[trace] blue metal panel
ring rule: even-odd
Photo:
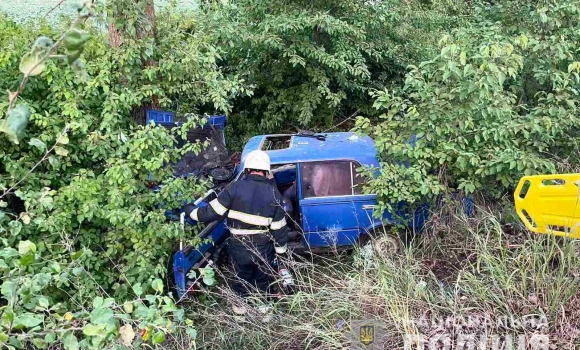
[[[402,224],[406,226],[414,232],[417,233],[421,232],[428,217],[428,212],[429,206],[425,204],[421,205],[417,208],[414,211],[411,216],[411,210],[402,202],[399,204],[395,214],[390,213],[386,211],[383,213],[382,220],[375,219],[370,226],[361,228],[361,234],[365,234],[372,231],[375,228],[380,226],[384,223],[393,224]]]
[[[355,160],[361,164],[367,166],[378,166],[379,162],[377,156],[377,152],[372,139],[367,136],[359,136],[351,132],[325,133],[326,140],[322,141],[311,137],[293,137],[291,146],[287,149],[266,151],[270,157],[272,164],[281,164],[302,162],[345,159],[346,160]],[[267,135],[260,135],[249,140],[244,149],[242,155],[242,163],[246,155],[251,151],[259,149],[263,140]]]
[[[187,290],[187,274],[195,264],[201,261],[205,253],[214,249],[224,243],[226,237],[228,232],[224,219],[220,222],[209,224],[207,228],[200,234],[201,238],[211,239],[211,242],[204,243],[196,249],[189,247],[174,254],[173,261],[173,270],[174,274],[176,291],[179,299]]]
[[[225,115],[216,115],[214,116],[207,116],[207,122],[203,126],[204,129],[213,129],[211,128],[222,130],[225,128],[226,119]],[[173,122],[173,113],[169,112],[165,112],[170,114],[172,116],[169,118],[164,116],[157,118],[166,118],[163,120],[155,120],[156,125],[162,125],[168,127],[175,127],[180,126],[184,124],[184,122]],[[198,125],[199,129],[203,125]],[[153,119],[150,120],[153,121]]]
[[[213,115],[215,116],[210,116],[209,115],[207,124],[204,127],[208,128],[210,125],[216,128],[222,129],[225,128],[226,119],[226,115]]]
[[[172,123],[174,119],[174,114],[173,112],[157,110],[150,109],[146,109],[146,123],[154,122],[158,124],[161,123]]]
[[[376,195],[352,195],[350,196],[339,196],[321,197],[301,199],[300,204],[302,216],[302,226],[305,233],[305,244],[313,247],[317,247],[351,245],[356,242],[361,231],[382,221],[372,216],[372,208],[363,209],[364,206],[371,206],[376,204]]]

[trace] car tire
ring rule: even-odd
[[[373,229],[362,237],[360,245],[362,247],[370,244],[374,253],[384,259],[399,255],[402,251],[403,243],[401,240],[399,231],[396,227],[389,225],[383,225]]]

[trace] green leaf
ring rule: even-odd
[[[35,260],[35,255],[31,253],[28,254],[20,258],[19,261],[22,266],[30,266]]]
[[[62,341],[63,345],[66,350],[78,350],[79,348],[79,344],[77,339],[73,332],[69,330],[65,332],[62,336]]]
[[[40,349],[44,349],[48,346],[47,345],[45,341],[45,340],[39,338],[35,338],[33,339],[32,340],[32,344],[36,347],[34,348]]]
[[[69,151],[64,148],[59,146],[55,146],[54,149],[56,154],[62,156],[67,156],[69,153]]]
[[[5,280],[2,285],[2,286],[0,290],[1,294],[7,299],[9,300],[15,296],[17,288],[17,284],[13,281],[9,280]]]
[[[126,313],[129,314],[133,313],[134,309],[134,306],[132,302],[128,301],[123,304],[123,308]]]
[[[460,63],[463,65],[465,65],[467,61],[466,51],[462,51],[460,55]]]
[[[49,38],[45,36],[41,36],[37,38],[34,44],[34,48],[35,47],[43,49],[48,49],[54,44],[52,39]]]
[[[104,299],[100,296],[98,296],[93,299],[93,307],[94,309],[101,308],[103,305]]]
[[[173,316],[175,320],[180,321],[182,322],[184,319],[184,309],[177,309],[177,310],[173,312]]]
[[[22,105],[18,105],[18,106],[9,111],[7,118],[0,127],[0,132],[5,133],[8,139],[15,144],[19,144],[19,143],[23,136],[29,121],[31,114],[27,106]]]
[[[45,54],[41,51],[31,51],[23,56],[20,63],[19,69],[23,74],[31,76],[36,76],[42,73],[44,69],[45,65],[43,59]]]
[[[67,62],[72,65],[73,63],[77,61],[80,56],[81,56],[82,50],[71,50],[73,51],[68,51],[67,56]]]
[[[2,332],[0,332],[0,345],[1,345],[5,344],[8,340],[9,339],[8,335]]]
[[[84,251],[83,250],[79,250],[71,253],[71,257],[73,261],[76,260],[78,260],[84,253]]]
[[[61,135],[58,139],[58,143],[61,144],[65,145],[69,143],[69,139],[67,135]]]
[[[165,340],[165,333],[161,331],[157,331],[153,336],[152,340],[153,344],[160,344],[164,342]]]
[[[24,349],[24,345],[21,340],[14,336],[13,336],[9,338],[8,344],[12,346],[13,347],[9,347],[10,350],[14,349],[12,348]]]
[[[104,324],[96,325],[92,324],[88,324],[83,327],[83,333],[88,336],[102,336],[104,332],[106,325]]]
[[[90,39],[90,34],[84,31],[76,29],[74,29],[67,32],[64,38],[63,42],[64,46],[67,50],[72,51],[80,50],[83,45],[86,41]]]
[[[134,293],[138,296],[141,296],[143,293],[143,291],[141,283],[135,283],[132,288]]]
[[[31,313],[25,313],[19,315],[15,317],[14,322],[15,327],[19,325],[21,325],[27,328],[31,328],[37,326],[43,322],[45,317]]]
[[[52,168],[58,168],[60,166],[60,162],[56,157],[52,156],[51,155],[48,159],[50,164],[54,167]]]
[[[190,340],[196,340],[197,338],[197,330],[194,328],[187,328],[186,331],[187,335],[192,339]]]
[[[0,257],[6,259],[10,259],[18,256],[18,252],[13,248],[10,247],[0,250]]]
[[[156,279],[152,282],[151,286],[153,289],[159,293],[162,293],[163,291],[163,283],[161,279]]]
[[[98,324],[96,325],[106,324],[113,320],[113,315],[114,315],[112,310],[108,308],[97,308],[92,311],[90,315],[90,319],[91,323]]]
[[[200,271],[203,275],[203,281],[206,285],[211,286],[215,284],[215,271],[210,267],[205,267],[207,268],[200,269]]]
[[[20,241],[18,247],[18,251],[21,256],[31,253],[35,253],[36,251],[36,245],[30,241],[28,240],[26,241]]]
[[[51,270],[55,273],[59,273],[61,272],[61,268],[60,264],[55,261],[53,261],[50,265]]]
[[[48,299],[44,297],[40,297],[38,300],[38,304],[43,308],[45,308],[45,309],[49,307],[49,303]]]
[[[41,151],[45,151],[46,149],[46,144],[42,141],[36,138],[32,138],[28,143],[28,144],[41,150]]]
[[[45,341],[49,344],[51,344],[55,342],[56,340],[56,334],[54,333],[48,333],[45,337]]]

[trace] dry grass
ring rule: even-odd
[[[224,284],[192,300],[188,306],[195,316],[198,332],[197,347],[209,349],[339,349],[361,346],[350,330],[363,320],[378,324],[375,342],[369,348],[386,349],[403,349],[405,337],[421,335],[429,340],[439,336],[447,337],[455,345],[467,334],[474,334],[479,340],[484,335],[500,335],[503,342],[507,336],[526,336],[526,347],[534,335],[548,335],[552,349],[571,349],[580,344],[580,295],[578,291],[579,260],[574,241],[531,234],[505,222],[501,215],[479,208],[476,219],[453,214],[454,220],[433,221],[421,240],[408,247],[402,256],[384,259],[363,247],[352,254],[309,257],[291,257],[284,262],[294,270],[298,293],[274,300],[272,318],[267,323],[254,306],[264,302],[257,294],[249,303],[250,313],[242,318],[233,316],[229,306],[234,294]],[[511,319],[516,321],[535,320],[535,324],[512,324]],[[467,319],[491,321],[486,324],[468,323]],[[430,320],[455,320],[456,323],[434,322]]]

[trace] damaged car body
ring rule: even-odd
[[[361,167],[379,167],[379,161],[374,143],[370,137],[348,132],[336,132],[323,134],[303,133],[292,135],[262,135],[251,138],[244,147],[240,163],[236,165],[231,181],[235,181],[241,177],[245,157],[254,150],[262,150],[268,153],[271,161],[273,180],[285,200],[282,204],[286,212],[286,220],[290,228],[288,249],[294,253],[315,252],[345,248],[368,241],[371,236],[380,237],[378,249],[387,250],[398,244],[399,238],[388,229],[403,225],[413,232],[420,232],[427,217],[425,208],[409,209],[403,204],[399,212],[393,213],[384,212],[381,216],[374,212],[377,207],[377,195],[364,193],[362,188],[363,180],[356,170]],[[198,247],[183,247],[173,255],[173,275],[175,289],[179,298],[189,290],[187,275],[190,270],[203,267],[216,259],[216,254],[224,245],[229,235],[224,219],[207,225],[199,235],[208,242]],[[221,186],[196,201],[196,204],[207,203],[217,197]]]

